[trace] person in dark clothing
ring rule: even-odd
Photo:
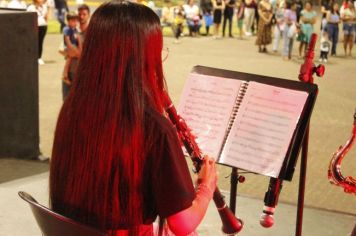
[[[211,0],[202,0],[200,3],[200,7],[203,14],[203,16],[205,23],[206,34],[207,36],[209,35],[210,27],[213,23],[213,17],[212,13],[213,9],[213,4]]]
[[[229,37],[233,37],[232,32],[232,23],[234,12],[236,1],[237,0],[227,0],[226,2],[225,0],[225,4],[224,15],[223,24],[222,33],[223,37],[225,36],[226,22],[229,21]]]
[[[65,16],[66,14],[69,10],[67,3],[67,0],[54,0],[56,13],[57,19],[60,24],[60,33],[62,33],[64,27],[66,26],[65,21]]]
[[[296,10],[297,18],[297,23],[299,23],[301,15],[301,12],[303,9],[304,8],[302,0],[297,0],[295,1],[296,3],[296,8],[297,6]]]
[[[70,92],[61,109],[56,128],[51,161],[49,183],[50,203],[52,210],[77,221],[105,231],[107,236],[130,235],[153,235],[154,222],[158,216],[163,223],[166,218],[170,230],[176,235],[188,235],[195,230],[202,220],[213,196],[217,181],[215,161],[205,155],[198,177],[197,188],[194,187],[175,127],[167,117],[165,112],[166,104],[165,96],[167,92],[162,63],[163,36],[159,18],[156,13],[146,6],[128,1],[117,1],[105,2],[94,13],[88,27],[75,79]],[[164,229],[161,223],[160,232]]]

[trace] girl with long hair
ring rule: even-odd
[[[336,55],[336,49],[338,41],[339,35],[339,23],[341,22],[338,3],[334,3],[331,10],[328,13],[326,19],[327,17],[327,28],[328,36],[331,42],[332,42],[331,55],[334,56]]]
[[[199,175],[199,183],[195,191],[189,172],[175,129],[165,115],[163,96],[166,90],[162,67],[161,53],[163,46],[163,41],[159,18],[155,13],[146,6],[126,1],[116,1],[102,4],[94,13],[88,28],[76,76],[71,90],[61,109],[56,129],[50,171],[50,202],[53,210],[78,221],[106,231],[110,235],[153,235],[153,223],[159,215],[161,223],[166,218],[170,229],[175,235],[187,235],[196,229],[205,214],[217,182],[215,162],[206,157]],[[160,235],[163,227],[160,223]]]

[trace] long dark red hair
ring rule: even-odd
[[[116,228],[122,225],[132,226],[142,223],[142,169],[145,161],[144,114],[145,107],[149,107],[163,114],[162,93],[165,89],[165,83],[162,70],[161,53],[163,41],[159,18],[153,11],[142,5],[124,1],[116,1],[103,4],[96,10],[91,19],[87,32],[75,80],[69,95],[64,103],[59,116],[55,134],[50,173],[50,197],[51,205],[54,210],[87,224],[105,229]]]

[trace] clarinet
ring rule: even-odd
[[[267,192],[265,193],[263,213],[261,215],[260,220],[260,224],[264,227],[268,228],[274,225],[274,214],[275,208],[278,203],[278,200],[282,185],[283,180],[278,178],[270,178],[270,180]],[[326,68],[322,65],[315,66],[313,62],[314,58],[314,50],[316,42],[317,37],[316,33],[312,34],[308,49],[306,53],[304,58],[304,62],[300,68],[300,72],[298,77],[300,81],[309,83],[313,83],[313,76],[314,72],[317,76],[323,76]]]
[[[187,125],[183,118],[179,116],[168,94],[164,92],[163,97],[166,111],[171,121],[177,130],[178,136],[191,158],[195,169],[195,172],[199,172],[203,159],[202,153],[195,140],[195,137],[191,134],[190,130]],[[235,216],[224,201],[224,197],[218,188],[216,188],[213,195],[213,199],[219,213],[222,223],[222,231],[226,234],[236,234],[243,228],[243,223],[241,219],[235,217]]]
[[[274,214],[275,208],[278,203],[278,200],[279,196],[282,186],[282,180],[277,178],[270,178],[270,182],[268,188],[268,189],[265,194],[263,211],[260,217],[260,225],[266,228],[273,226],[274,222]]]

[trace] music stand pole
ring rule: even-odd
[[[310,124],[308,124],[305,133],[302,146],[301,162],[300,171],[299,185],[298,198],[297,215],[296,224],[296,231],[295,236],[301,236],[302,234],[303,213],[304,207],[304,199],[306,178],[307,162],[308,156],[308,152],[309,134]],[[317,36],[315,33],[313,33],[309,45],[307,53],[306,51],[305,59],[304,63],[301,65],[299,77],[298,77],[300,81],[312,84],[314,83],[313,74],[315,73],[319,76],[323,76],[325,69],[323,65],[315,66],[313,62],[314,56],[314,50],[316,42]]]
[[[308,153],[309,133],[309,124],[306,129],[303,141],[302,151],[300,169],[299,187],[298,202],[297,212],[296,227],[296,236],[301,236],[302,234],[303,213],[304,207],[304,203],[305,185],[306,179],[307,159]]]
[[[231,211],[235,214],[236,208],[236,202],[237,192],[238,178],[239,180],[238,169],[234,167],[233,166],[230,178],[230,207]]]

